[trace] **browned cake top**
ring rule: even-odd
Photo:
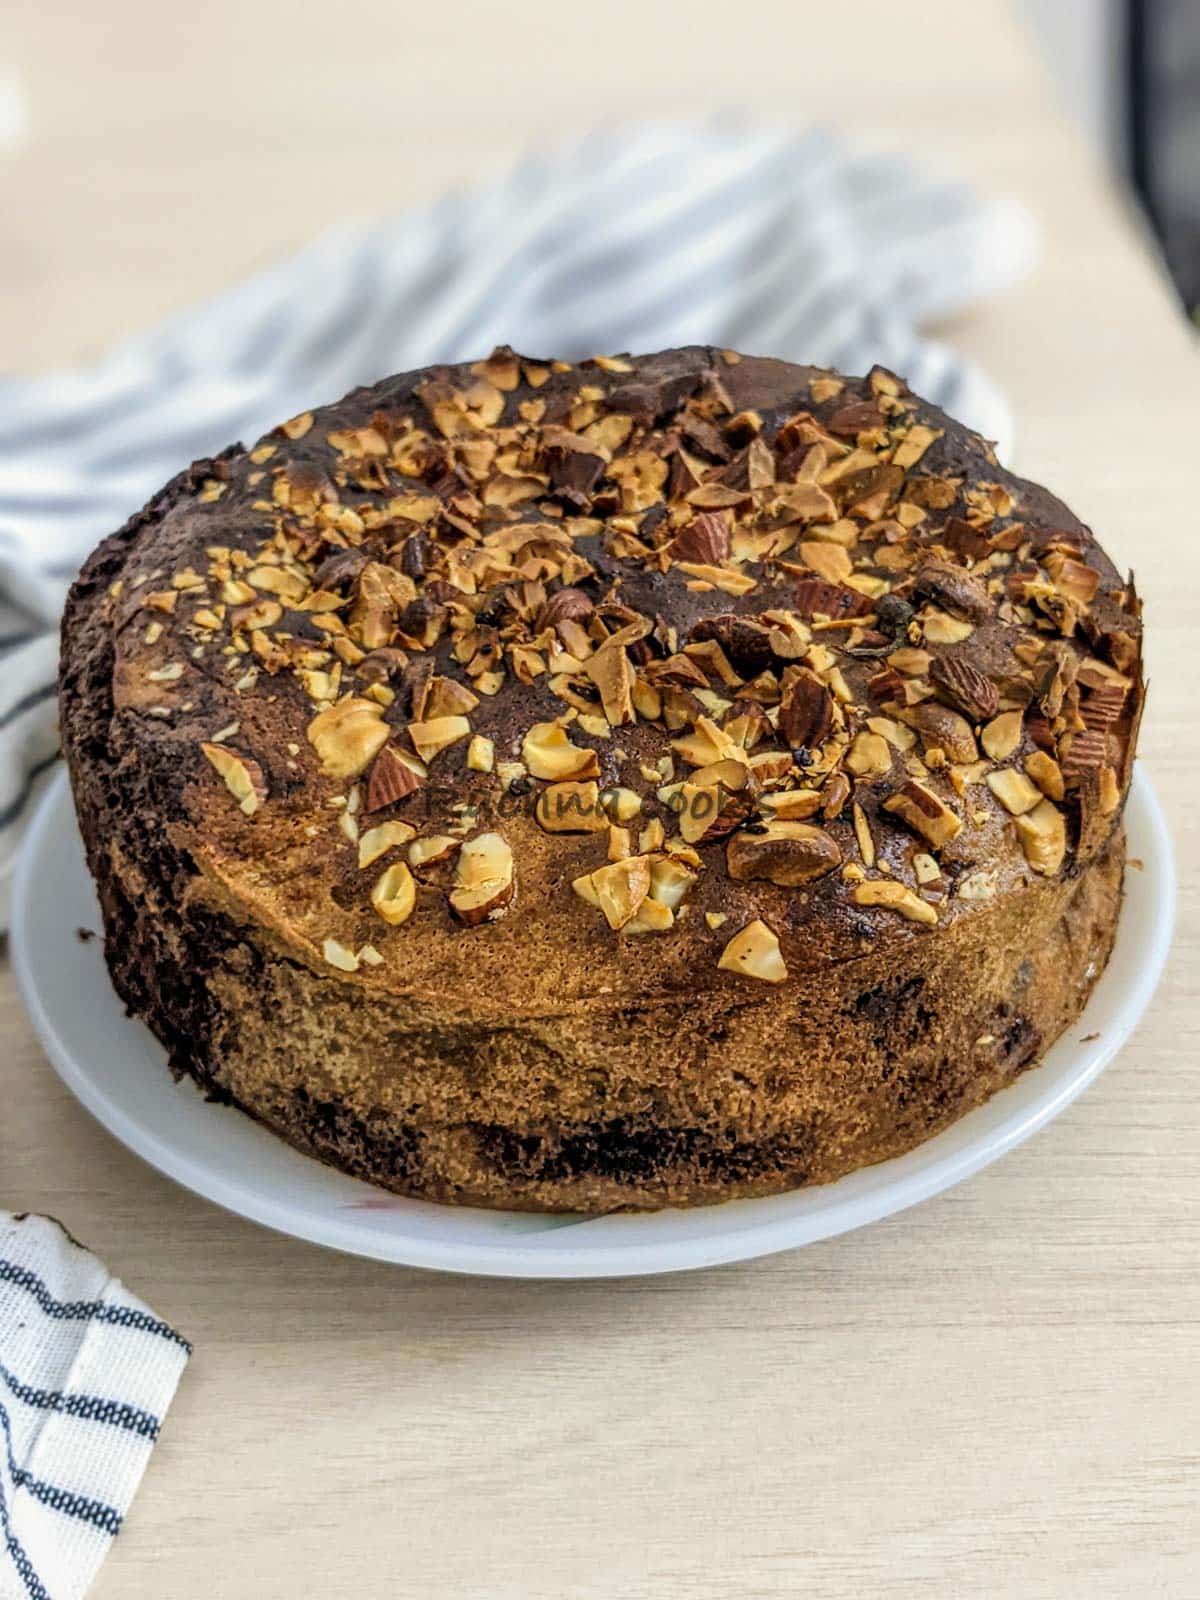
[[[878,368],[864,380],[703,347],[644,357],[541,363],[501,349],[483,362],[398,376],[285,423],[252,449],[235,448],[178,480],[122,533],[128,550],[108,600],[116,641],[113,746],[145,770],[146,792],[200,866],[196,892],[234,906],[297,958],[370,984],[524,1012],[789,976],[942,928],[1037,879],[1077,869],[1108,837],[1125,790],[1141,702],[1139,603],[1086,530],[1054,497],[1003,470],[988,447]]]

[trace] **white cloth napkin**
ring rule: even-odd
[[[0,1213],[0,1600],[75,1600],[86,1592],[133,1498],[190,1353],[190,1345],[135,1298],[98,1261],[48,1218]]]
[[[899,159],[862,154],[823,129],[799,134],[721,126],[642,125],[527,160],[502,181],[387,219],[336,227],[290,260],[122,345],[96,365],[35,379],[0,379],[0,651],[7,649],[0,698],[0,928],[7,925],[4,887],[34,794],[55,758],[53,691],[57,645],[51,635],[70,579],[89,550],[191,459],[257,436],[280,419],[397,370],[484,355],[501,342],[530,353],[570,357],[704,342],[863,372],[878,361],[907,377],[914,388],[1009,449],[1010,414],[993,386],[963,359],[916,332],[1020,278],[1033,259],[1033,227],[1024,209],[930,176]]]

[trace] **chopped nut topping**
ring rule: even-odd
[[[353,972],[359,970],[359,956],[332,938],[326,938],[322,946],[324,958],[329,964],[344,972]]]
[[[697,844],[725,836],[747,818],[753,807],[753,796],[743,791],[747,768],[732,760],[723,760],[697,772],[692,780],[679,785],[676,798],[681,835],[687,844]]]
[[[287,601],[304,599],[308,586],[306,581],[300,574],[281,567],[261,566],[253,569],[247,574],[248,583],[256,589],[272,593]]]
[[[928,672],[934,659],[929,652],[905,646],[892,651],[887,657],[888,664],[898,672],[907,676],[922,676]]]
[[[881,777],[891,772],[892,755],[887,741],[877,734],[868,732],[859,732],[853,741],[845,758],[845,767],[857,777],[870,778]]]
[[[903,751],[911,750],[916,742],[915,736],[907,726],[885,717],[870,717],[867,723],[870,730],[885,738],[894,748]]]
[[[540,723],[531,727],[525,735],[522,747],[522,759],[532,777],[552,781],[570,778],[592,778],[600,776],[598,762],[594,751],[571,744],[564,728],[559,723]]]
[[[822,808],[823,794],[816,790],[782,790],[760,795],[758,799],[759,810],[769,823],[775,820],[804,820],[814,815]]]
[[[700,715],[696,717],[694,733],[673,741],[671,748],[694,767],[704,768],[724,759],[731,759],[746,765],[747,759],[745,751],[706,715]]]
[[[504,914],[513,897],[515,883],[512,851],[506,840],[499,833],[483,833],[468,841],[459,852],[454,889],[450,893],[450,904],[456,915],[469,926],[495,920]]]
[[[826,821],[834,820],[840,815],[851,792],[850,784],[843,773],[839,771],[832,774],[821,791],[822,814]]]
[[[1101,813],[1106,816],[1115,811],[1120,802],[1121,796],[1120,785],[1116,771],[1110,766],[1105,765],[1100,770],[1098,780],[1098,796]]]
[[[616,861],[627,859],[637,853],[633,847],[631,830],[609,823],[608,832],[608,861]]]
[[[624,925],[621,931],[626,935],[665,932],[672,928],[675,922],[675,915],[669,906],[647,897],[642,902],[634,916]]]
[[[638,842],[639,851],[644,854],[650,853],[661,849],[665,841],[665,832],[662,822],[657,818],[653,818],[640,832]]]
[[[393,847],[408,843],[415,835],[415,827],[405,822],[392,820],[360,833],[358,840],[358,865],[360,869],[367,867]]]
[[[981,869],[960,879],[956,889],[956,898],[969,901],[982,901],[990,899],[995,895],[997,883],[997,873],[995,869]]]
[[[1042,797],[1041,792],[1024,774],[1014,769],[1008,768],[989,773],[986,780],[989,788],[1005,808],[1014,816],[1018,816],[1030,810],[1038,804]]]
[[[839,546],[820,541],[806,541],[800,546],[801,556],[805,565],[830,584],[843,584],[852,575],[853,567],[849,554]]]
[[[969,763],[977,760],[978,752],[971,726],[962,716],[943,705],[931,701],[918,704],[908,714],[908,720],[919,732],[927,753],[932,746],[940,748],[951,761]]]
[[[924,636],[927,642],[938,645],[950,645],[962,642],[971,636],[974,631],[974,625],[967,621],[957,618],[937,609],[929,609],[923,619]]]
[[[962,822],[932,791],[918,781],[911,780],[884,802],[884,809],[898,816],[915,831],[920,834],[933,849],[939,849],[961,832]]]
[[[587,832],[606,831],[609,826],[609,818],[601,806],[598,782],[594,780],[581,782],[565,781],[549,785],[538,797],[536,811],[537,821],[547,832]]]
[[[929,561],[922,566],[914,578],[914,587],[917,592],[935,601],[940,607],[973,623],[983,622],[992,614],[993,603],[985,588],[960,567],[947,562]]]
[[[726,859],[730,876],[738,880],[764,879],[785,887],[795,887],[823,876],[841,866],[841,850],[831,835],[819,827],[801,822],[777,821],[768,823],[764,831],[735,833],[726,847]]]
[[[908,920],[925,924],[937,924],[938,918],[935,907],[923,900],[910,889],[894,880],[865,880],[853,889],[853,899],[859,906],[881,906],[897,912]]]
[[[680,907],[689,891],[696,881],[696,873],[684,862],[678,858],[667,857],[653,861],[651,865],[650,898],[674,911]]]
[[[307,411],[294,417],[280,426],[282,431],[290,440],[298,440],[306,435],[310,430],[313,424],[313,414]]]
[[[727,513],[717,511],[699,513],[677,533],[672,545],[673,554],[679,561],[714,565],[718,565],[728,559],[730,551],[730,534]]]
[[[930,682],[943,699],[973,722],[982,722],[992,717],[998,708],[998,693],[995,685],[968,661],[959,656],[945,656],[934,659],[929,670]]]
[[[918,884],[925,885],[936,882],[941,878],[941,869],[935,858],[924,852],[915,852],[913,858],[913,868]]]
[[[492,772],[495,760],[493,740],[480,735],[473,735],[468,748],[467,765],[471,770],[487,773]]]
[[[620,786],[604,790],[599,798],[609,817],[619,824],[626,824],[642,812],[642,798],[634,791]]]
[[[632,919],[648,896],[651,885],[651,863],[646,856],[635,856],[605,866],[588,875],[588,883],[595,903],[603,913],[610,927],[619,931]]]
[[[410,865],[417,870],[446,860],[459,849],[460,840],[452,835],[444,834],[436,834],[415,839],[409,847],[408,856]]]
[[[577,588],[563,587],[548,599],[538,616],[537,623],[539,631],[556,627],[565,622],[581,623],[586,621],[594,609],[593,603],[585,593]]]
[[[597,891],[592,881],[592,873],[587,873],[573,880],[571,885],[573,892],[589,905],[598,908],[600,903]]]
[[[933,443],[943,436],[944,430],[935,430],[922,424],[913,424],[907,431],[903,439],[893,452],[891,459],[893,464],[907,469],[919,462]]]
[[[876,862],[876,847],[865,812],[857,801],[852,804],[852,816],[856,839],[864,864],[869,868],[874,867]]]
[[[780,983],[786,980],[788,971],[780,950],[778,938],[771,928],[756,918],[731,938],[725,946],[718,962],[719,968],[743,976],[770,983]]]
[[[448,718],[468,716],[479,704],[479,697],[466,687],[452,679],[441,676],[432,676],[427,683],[420,710],[420,719],[426,722],[443,720]]]
[[[937,910],[897,881],[902,873],[939,902],[997,895],[997,817],[976,788],[985,782],[1008,814],[1034,871],[1058,872],[1066,851],[1065,804],[1081,862],[1100,848],[1122,799],[1141,700],[1139,607],[1078,526],[1046,527],[1037,498],[982,476],[987,447],[961,442],[882,368],[861,383],[822,374],[793,403],[754,406],[755,365],[713,355],[689,378],[624,357],[539,365],[503,348],[481,362],[427,373],[416,393],[343,402],[332,430],[308,411],[280,425],[264,443],[195,475],[206,534],[162,569],[131,571],[109,593],[119,627],[141,608],[156,615],[128,632],[149,717],[211,711],[210,684],[270,706],[289,734],[299,706],[313,756],[287,738],[287,800],[337,812],[301,829],[351,841],[363,868],[403,846],[382,903],[437,890],[467,924],[498,916],[512,899],[511,851],[498,834],[472,834],[526,799],[546,834],[536,860],[609,855],[573,887],[616,928],[686,940],[723,919],[687,899],[702,872],[799,889],[818,912],[848,884],[869,904],[932,923]],[[237,721],[203,748],[248,815],[267,793],[262,771],[227,744]],[[394,806],[420,817],[429,762],[461,743],[440,765],[458,795],[431,783],[430,836],[377,816]],[[968,828],[943,872],[933,856]],[[365,945],[345,971],[382,959]],[[917,834],[919,849],[899,843],[900,825]],[[228,701],[200,726],[228,721]],[[595,831],[604,846],[570,841]]]
[[[982,729],[981,742],[987,755],[995,761],[1005,760],[1013,754],[1020,743],[1022,731],[1022,713],[1018,711],[1000,713]]]
[[[388,741],[390,730],[382,720],[382,707],[370,700],[351,696],[317,715],[308,725],[306,735],[319,757],[324,771],[334,777],[354,777],[364,770]]]
[[[1059,871],[1065,855],[1066,845],[1065,823],[1061,812],[1046,798],[1030,811],[1014,819],[1028,863],[1034,871],[1052,877]]]
[[[375,883],[371,893],[371,903],[383,920],[392,925],[400,925],[412,915],[416,901],[416,883],[407,864],[398,862],[387,868]]]
[[[1027,774],[1047,798],[1056,801],[1062,801],[1065,793],[1064,777],[1058,762],[1044,751],[1036,750],[1027,757],[1024,765]]]
[[[247,815],[253,815],[267,795],[265,779],[261,768],[257,762],[218,743],[204,741],[200,747],[203,754],[224,780],[229,791],[238,802],[241,810]]]
[[[613,727],[632,723],[635,719],[632,694],[636,675],[623,647],[615,641],[611,641],[590,657],[584,664],[584,670],[599,691],[606,719]]]
[[[779,727],[790,747],[814,747],[822,743],[833,729],[833,699],[828,688],[812,673],[799,669],[787,669],[779,712]]]
[[[428,762],[442,750],[470,735],[470,724],[465,717],[456,715],[438,717],[427,721],[410,722],[407,731],[417,753],[423,762]]]

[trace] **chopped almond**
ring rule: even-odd
[[[631,920],[649,894],[651,883],[651,864],[646,856],[636,856],[599,868],[590,875],[591,888],[595,896],[595,902],[602,911],[611,928],[618,931]]]
[[[414,909],[416,900],[416,885],[409,867],[404,862],[397,862],[383,872],[372,889],[371,902],[377,913],[389,924],[398,925],[406,921]]]
[[[775,984],[785,981],[789,973],[781,953],[778,938],[771,928],[759,919],[755,919],[733,936],[724,947],[718,962],[718,967],[736,974]]]
[[[599,776],[598,760],[593,750],[576,746],[571,743],[564,728],[559,723],[540,723],[530,728],[523,739],[522,758],[529,773],[536,778],[553,781],[573,778],[580,779],[595,778]]]
[[[410,722],[407,730],[414,747],[422,761],[428,762],[437,754],[470,734],[470,724],[464,715],[449,715],[424,721]]]
[[[1047,876],[1057,875],[1064,859],[1066,847],[1066,830],[1063,815],[1049,799],[1043,799],[1032,810],[1015,818],[1015,822],[1027,861],[1034,871]]]
[[[853,889],[853,899],[859,906],[881,906],[897,912],[908,920],[926,924],[936,924],[938,920],[936,909],[905,886],[891,879],[866,880]]]
[[[987,755],[995,761],[1005,760],[1013,754],[1021,741],[1023,714],[1019,711],[1002,712],[988,722],[981,732],[981,742]]]
[[[598,783],[594,780],[575,782],[569,780],[549,785],[537,798],[536,817],[543,830],[554,833],[572,833],[605,831],[609,825],[609,817],[601,806]]]
[[[199,748],[223,779],[229,791],[237,801],[243,813],[252,816],[266,797],[266,785],[262,770],[257,762],[230,749],[223,745],[205,741]]]
[[[470,925],[495,920],[504,914],[514,894],[514,865],[512,851],[504,837],[494,832],[479,835],[464,844],[459,855],[454,886],[450,895],[451,907],[461,920]]]
[[[864,731],[857,734],[845,756],[845,767],[855,776],[868,778],[884,776],[891,771],[892,755],[887,741],[878,734]]]
[[[467,765],[471,770],[487,773],[492,772],[495,758],[493,741],[481,735],[473,735],[468,748]]]
[[[1062,770],[1057,761],[1046,752],[1041,750],[1036,750],[1025,760],[1025,771],[1045,796],[1053,801],[1062,801],[1065,794],[1065,784]]]
[[[319,756],[324,773],[338,777],[354,777],[364,770],[388,741],[391,730],[383,720],[383,708],[375,702],[361,697],[348,697],[319,714],[307,725],[307,737]]]
[[[835,840],[822,828],[802,822],[774,821],[760,833],[740,832],[731,838],[726,848],[727,867],[731,877],[741,880],[762,879],[787,887],[795,887],[814,880],[836,869],[841,863],[841,852]]]
[[[911,780],[884,802],[884,810],[898,816],[925,839],[936,850],[951,840],[962,830],[962,820],[928,788],[916,780]]]
[[[992,792],[1010,814],[1018,816],[1033,809],[1042,798],[1041,792],[1035,784],[1021,772],[1011,768],[1005,768],[988,774],[986,781]]]
[[[381,824],[362,833],[358,840],[358,864],[360,869],[367,867],[392,848],[406,843],[414,837],[416,830],[411,824],[394,820]]]

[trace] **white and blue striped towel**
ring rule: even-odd
[[[0,1213],[0,1600],[75,1600],[86,1592],[129,1508],[190,1353],[189,1343],[151,1313],[59,1226],[48,1218]]]
[[[1007,450],[1011,419],[997,390],[964,360],[916,332],[1018,279],[1033,260],[1032,225],[1019,205],[980,197],[961,184],[932,178],[899,159],[860,154],[823,129],[797,134],[714,126],[643,125],[525,161],[506,180],[386,220],[339,226],[289,261],[123,345],[96,365],[36,379],[0,379],[0,649],[8,650],[0,696],[0,927],[5,925],[4,885],[38,781],[55,759],[53,696],[56,648],[51,634],[70,578],[89,550],[190,459],[256,436],[282,418],[392,371],[486,354],[495,344],[566,357],[704,342],[863,372],[878,360]]]

